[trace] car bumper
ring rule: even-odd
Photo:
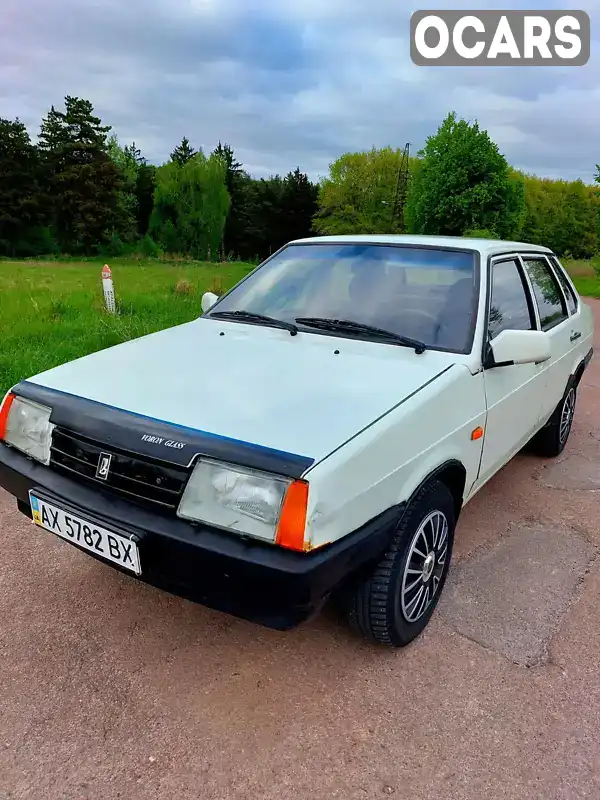
[[[402,506],[392,508],[342,540],[312,553],[302,554],[246,539],[202,525],[191,524],[176,517],[157,513],[66,477],[0,443],[0,486],[17,498],[19,509],[30,518],[29,491],[74,514],[115,531],[133,535],[138,543],[142,574],[137,576],[85,550],[87,554],[130,576],[168,592],[217,610],[278,630],[293,628],[317,613],[330,594],[356,572],[378,560],[385,551],[402,510]]]

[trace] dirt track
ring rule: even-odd
[[[600,560],[600,425],[600,354],[584,378],[572,438],[558,463],[520,455],[473,500],[459,523],[454,564],[444,598],[425,636],[405,651],[374,649],[339,626],[330,612],[292,634],[264,630],[168,596],[124,577],[38,529],[18,514],[11,498],[0,492],[0,799],[43,798],[76,800],[149,799],[348,800],[394,796],[411,800],[600,798]],[[600,332],[600,302],[591,302]]]

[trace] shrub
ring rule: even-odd
[[[174,293],[181,295],[189,295],[194,292],[194,288],[192,284],[187,280],[183,279],[179,279],[176,283],[174,287]]]
[[[99,248],[99,255],[113,257],[124,255],[126,250],[126,246],[121,239],[118,234],[114,233],[107,242]]]
[[[470,229],[463,234],[464,237],[472,238],[489,239],[494,239],[498,238],[496,233],[492,230],[486,229]]]
[[[215,276],[213,279],[211,284],[208,290],[209,291],[219,296],[223,294],[224,292],[223,280],[221,276]]]
[[[159,254],[159,248],[152,237],[148,234],[146,234],[139,243],[137,250],[144,258],[158,258]]]

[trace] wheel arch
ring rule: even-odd
[[[571,378],[571,383],[577,388],[581,381],[585,371],[586,367],[585,359],[582,359],[574,371]]]
[[[466,484],[467,471],[464,465],[458,459],[449,459],[434,469],[422,480],[414,491],[406,504],[407,509],[414,499],[422,490],[427,485],[436,480],[444,484],[450,492],[454,500],[455,514],[455,521],[458,521],[463,506],[464,492]]]
[[[569,386],[573,386],[578,387],[587,368],[593,356],[593,350],[592,347],[586,356],[580,357],[576,360],[574,362],[569,382]]]

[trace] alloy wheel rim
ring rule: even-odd
[[[409,623],[417,622],[428,610],[439,591],[448,553],[448,538],[449,528],[447,518],[441,511],[435,510],[426,516],[417,529],[410,546],[403,577],[400,596],[400,604],[403,617]]]
[[[563,444],[566,440],[573,422],[575,402],[575,391],[572,387],[564,401],[561,415],[560,430],[560,443]]]

